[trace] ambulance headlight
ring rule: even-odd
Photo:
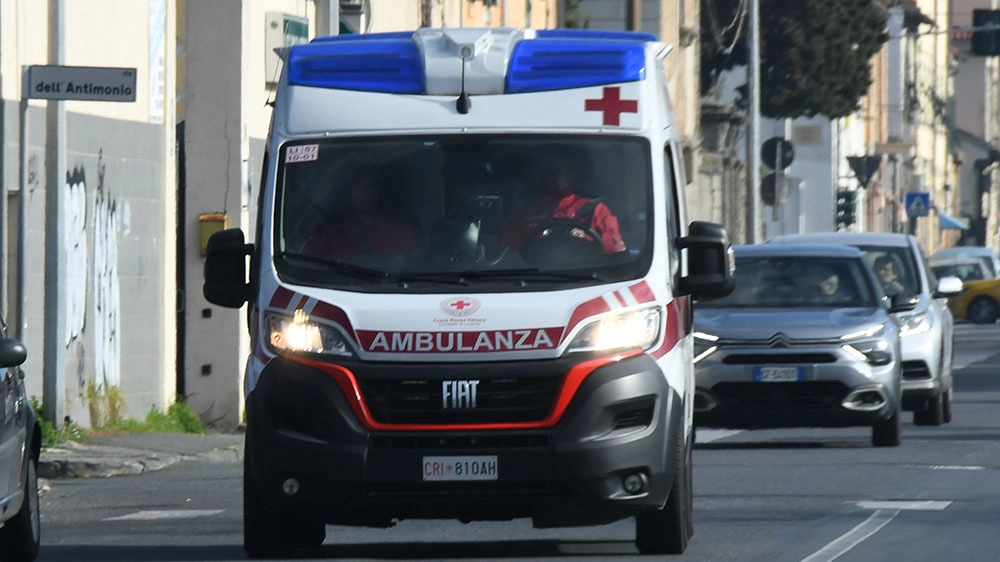
[[[327,354],[342,356],[352,356],[351,350],[344,336],[337,330],[331,326],[310,321],[307,314],[298,309],[293,316],[275,313],[267,313],[264,317],[264,328],[266,332],[268,345],[276,354],[287,351]]]
[[[584,327],[574,339],[566,352],[583,352],[610,351],[630,349],[648,349],[658,340],[661,322],[660,307],[630,311],[605,317]]]

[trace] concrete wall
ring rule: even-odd
[[[21,67],[48,63],[48,3],[31,0],[10,0],[0,3],[0,71],[3,108],[2,144],[3,182],[9,196],[7,218],[8,247],[6,252],[8,317],[16,330],[20,320],[13,316],[17,275],[24,273],[26,302],[24,338],[30,352],[26,366],[29,394],[42,397],[43,344],[49,333],[44,328],[45,191],[62,189],[67,281],[61,303],[66,319],[65,363],[58,375],[65,389],[65,413],[82,425],[101,422],[101,411],[87,398],[87,387],[118,387],[124,392],[126,415],[142,418],[152,405],[162,409],[173,401],[176,350],[173,337],[176,305],[173,272],[176,260],[172,240],[175,206],[175,179],[173,165],[173,108],[168,99],[172,86],[174,44],[166,39],[174,35],[172,0],[79,2],[65,2],[65,65],[123,67],[137,69],[136,101],[124,103],[71,101],[66,104],[66,181],[54,186],[45,186],[45,100],[31,100],[28,111],[27,192],[24,248],[25,272],[16,271],[20,158],[18,102],[21,94]]]

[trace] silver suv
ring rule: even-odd
[[[898,277],[895,290],[884,279],[882,284],[887,294],[898,292],[916,297],[918,301],[913,311],[898,313],[903,363],[903,408],[914,412],[913,424],[935,426],[951,421],[953,389],[954,385],[952,367],[953,339],[953,316],[947,306],[947,298],[959,294],[962,289],[962,281],[956,277],[936,278],[928,266],[925,256],[916,239],[911,235],[895,233],[860,233],[839,232],[786,235],[773,238],[767,243],[814,243],[848,245],[859,248],[878,273],[883,263],[890,261]]]
[[[822,426],[826,427],[871,426],[873,446],[896,446],[900,444],[901,392],[900,346],[897,325],[889,314],[914,308],[914,301],[906,297],[887,298],[862,254],[855,248],[816,245],[734,246],[736,290],[727,297],[695,304],[694,327],[696,376],[695,423],[698,427],[754,428]]]

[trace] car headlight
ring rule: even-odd
[[[693,331],[694,353],[693,363],[697,363],[717,350],[717,344],[719,337],[715,335],[703,332]]]
[[[649,349],[659,338],[661,319],[659,307],[629,311],[605,317],[590,324],[581,330],[568,347],[567,352],[579,352],[610,351],[640,348],[644,350]]]
[[[870,341],[860,342],[844,345],[843,349],[856,358],[866,361],[873,366],[877,366],[889,364],[893,359],[893,355],[891,347],[887,341],[882,339]]]
[[[932,319],[928,311],[900,318],[900,328],[899,337],[905,337],[925,333],[931,329],[932,325]]]
[[[264,317],[264,329],[266,330],[268,346],[276,353],[288,351],[328,354],[340,356],[352,356],[351,350],[344,336],[337,330],[331,326],[310,321],[308,316],[302,310],[296,310],[293,316],[276,313],[266,313]]]

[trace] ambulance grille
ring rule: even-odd
[[[475,404],[465,394],[458,403],[443,393],[443,385],[454,381],[435,379],[364,380],[360,383],[362,395],[374,419],[382,423],[409,424],[470,424],[530,422],[544,419],[552,408],[559,391],[562,380],[561,376],[533,376],[478,379],[475,390]]]

